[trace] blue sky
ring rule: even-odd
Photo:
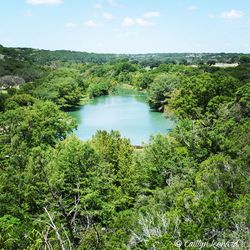
[[[241,52],[250,53],[250,0],[0,0],[0,44],[11,47],[27,47],[49,49],[66,49],[93,52],[136,53],[167,52]]]

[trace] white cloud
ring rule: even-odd
[[[62,3],[64,1],[60,0],[26,0],[26,3],[33,5],[58,5]]]
[[[104,19],[110,20],[114,19],[113,15],[110,13],[103,13],[102,16]]]
[[[189,7],[188,5],[188,10],[191,11],[195,11],[199,8],[195,5],[190,5]]]
[[[122,8],[125,6],[121,4],[115,0],[107,0],[107,3],[112,7]]]
[[[65,27],[68,28],[76,28],[76,24],[72,22],[69,22],[65,24]]]
[[[89,20],[85,22],[84,25],[85,26],[90,28],[94,28],[98,26],[97,23],[92,20]]]
[[[96,3],[92,6],[97,9],[101,9],[102,8],[102,4],[98,3]]]
[[[239,10],[231,9],[233,10],[223,12],[220,14],[220,18],[227,19],[239,19],[243,17],[244,16],[244,12]]]
[[[24,16],[29,17],[33,16],[33,14],[31,10],[26,10],[24,14]]]
[[[122,23],[122,25],[128,27],[126,26],[131,26],[135,24],[135,22],[133,18],[128,17],[124,18],[124,19]]]
[[[160,13],[156,11],[152,11],[154,12],[150,12],[144,13],[144,16],[145,18],[158,17],[160,16]]]
[[[126,27],[135,25],[144,26],[151,26],[155,24],[147,20],[142,18],[138,18],[134,19],[129,17],[127,17],[125,18],[124,19],[122,23],[122,25]]]
[[[116,2],[113,0],[107,0],[107,3],[110,5],[112,5]]]
[[[135,20],[136,24],[137,24],[141,26],[151,26],[155,24],[151,22],[149,22],[149,21],[142,18],[138,18]]]
[[[117,4],[115,0],[107,0],[108,4],[112,6],[115,6]]]

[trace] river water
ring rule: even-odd
[[[133,145],[141,145],[149,142],[150,136],[158,133],[165,134],[171,130],[174,124],[172,120],[165,118],[162,113],[152,111],[148,104],[146,95],[140,94],[130,94],[128,95],[115,95],[103,96],[93,99],[88,103],[81,106],[78,110],[70,112],[70,115],[76,119],[78,124],[78,127],[75,133],[80,139],[85,140],[91,139],[91,137],[95,134],[97,130],[118,130],[123,137],[129,138]]]

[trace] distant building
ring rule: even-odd
[[[236,67],[240,64],[236,63],[216,63],[212,66],[217,67],[225,68],[230,67]]]

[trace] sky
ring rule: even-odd
[[[178,52],[237,52],[250,53],[250,0],[0,0],[0,44],[9,47],[27,47],[52,50],[61,49],[103,53],[135,53]]]

